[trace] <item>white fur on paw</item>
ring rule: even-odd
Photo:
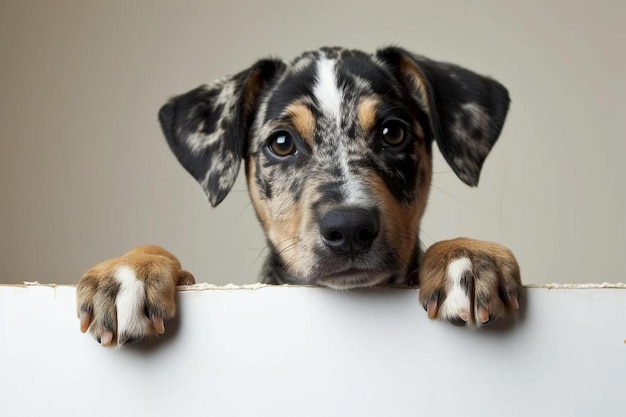
[[[135,271],[131,268],[127,266],[119,266],[115,272],[115,277],[120,286],[116,297],[117,325],[118,344],[123,344],[127,338],[141,338],[146,334],[146,330],[150,325],[149,321],[144,312],[146,299],[144,285],[142,281],[138,280]]]
[[[455,259],[455,260],[449,263],[446,275],[446,296],[444,301],[439,308],[439,318],[450,320],[454,320],[460,318],[466,322],[470,316],[470,305],[469,295],[467,292],[468,285],[467,280],[472,278],[472,270],[473,266],[471,260],[465,257]]]

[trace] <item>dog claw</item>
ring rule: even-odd
[[[162,317],[156,315],[152,315],[150,320],[152,324],[153,327],[158,334],[163,334],[165,331],[164,321]]]
[[[438,304],[436,300],[429,300],[427,304],[427,310],[428,318],[432,320],[436,319],[436,318],[438,314]]]
[[[469,312],[465,310],[463,312],[462,310],[460,314],[459,315],[460,319],[466,322],[469,320]]]
[[[490,318],[489,316],[489,312],[486,307],[482,307],[478,309],[478,311],[477,318],[481,324],[484,324],[488,322]]]
[[[104,330],[98,338],[102,346],[109,346],[111,343],[113,339],[113,333],[108,330]]]
[[[80,312],[80,329],[82,333],[85,333],[88,329],[91,323],[91,314],[90,314],[86,312],[82,312],[81,314]]]

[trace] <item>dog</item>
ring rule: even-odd
[[[519,266],[512,252],[499,244],[463,238],[436,243],[423,253],[418,236],[432,178],[432,146],[435,141],[454,173],[468,186],[477,186],[482,165],[501,132],[510,103],[508,92],[499,82],[456,65],[434,61],[393,46],[369,54],[355,50],[327,47],[304,53],[289,63],[276,59],[261,59],[249,68],[172,98],[159,111],[159,121],[168,144],[181,165],[199,182],[212,206],[216,206],[229,194],[243,160],[250,197],[271,251],[262,272],[262,282],[270,284],[298,284],[322,286],[341,290],[386,285],[420,285],[419,299],[431,319],[445,320],[476,329],[501,318],[518,307],[522,291]],[[82,332],[88,331],[104,346],[120,345],[165,332],[165,321],[175,316],[175,286],[194,283],[193,275],[182,269],[176,257],[158,246],[141,246],[119,258],[106,261],[86,271],[77,286],[77,307]]]

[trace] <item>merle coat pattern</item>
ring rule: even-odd
[[[499,83],[455,65],[436,62],[392,46],[371,54],[340,48],[324,48],[303,54],[288,64],[278,59],[262,59],[246,70],[173,98],[160,109],[159,118],[166,140],[181,164],[199,183],[214,207],[227,196],[244,162],[250,196],[271,251],[261,276],[264,283],[321,285],[339,290],[380,285],[420,285],[420,299],[430,318],[439,318],[477,328],[517,308],[522,291],[518,264],[509,250],[497,244],[462,238],[438,243],[422,254],[418,235],[432,177],[432,145],[434,141],[457,176],[471,187],[477,185],[482,164],[500,134],[509,105],[508,91]],[[177,284],[194,282],[192,275],[181,269],[177,259],[160,247],[146,246],[88,270],[78,285],[78,305],[82,331],[89,330],[105,346],[164,332],[164,321],[174,315],[173,293]]]

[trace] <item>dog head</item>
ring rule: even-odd
[[[220,203],[232,187],[244,158],[250,196],[278,266],[295,282],[341,288],[365,287],[387,282],[403,282],[416,266],[419,224],[426,205],[431,179],[432,142],[436,141],[443,155],[458,177],[472,187],[477,184],[483,162],[500,134],[509,105],[508,91],[498,82],[454,65],[436,62],[391,46],[372,55],[339,48],[327,48],[305,53],[288,64],[278,60],[266,59],[237,74],[198,88],[170,100],[159,112],[160,122],[169,145],[180,162],[201,185],[213,206]]]

